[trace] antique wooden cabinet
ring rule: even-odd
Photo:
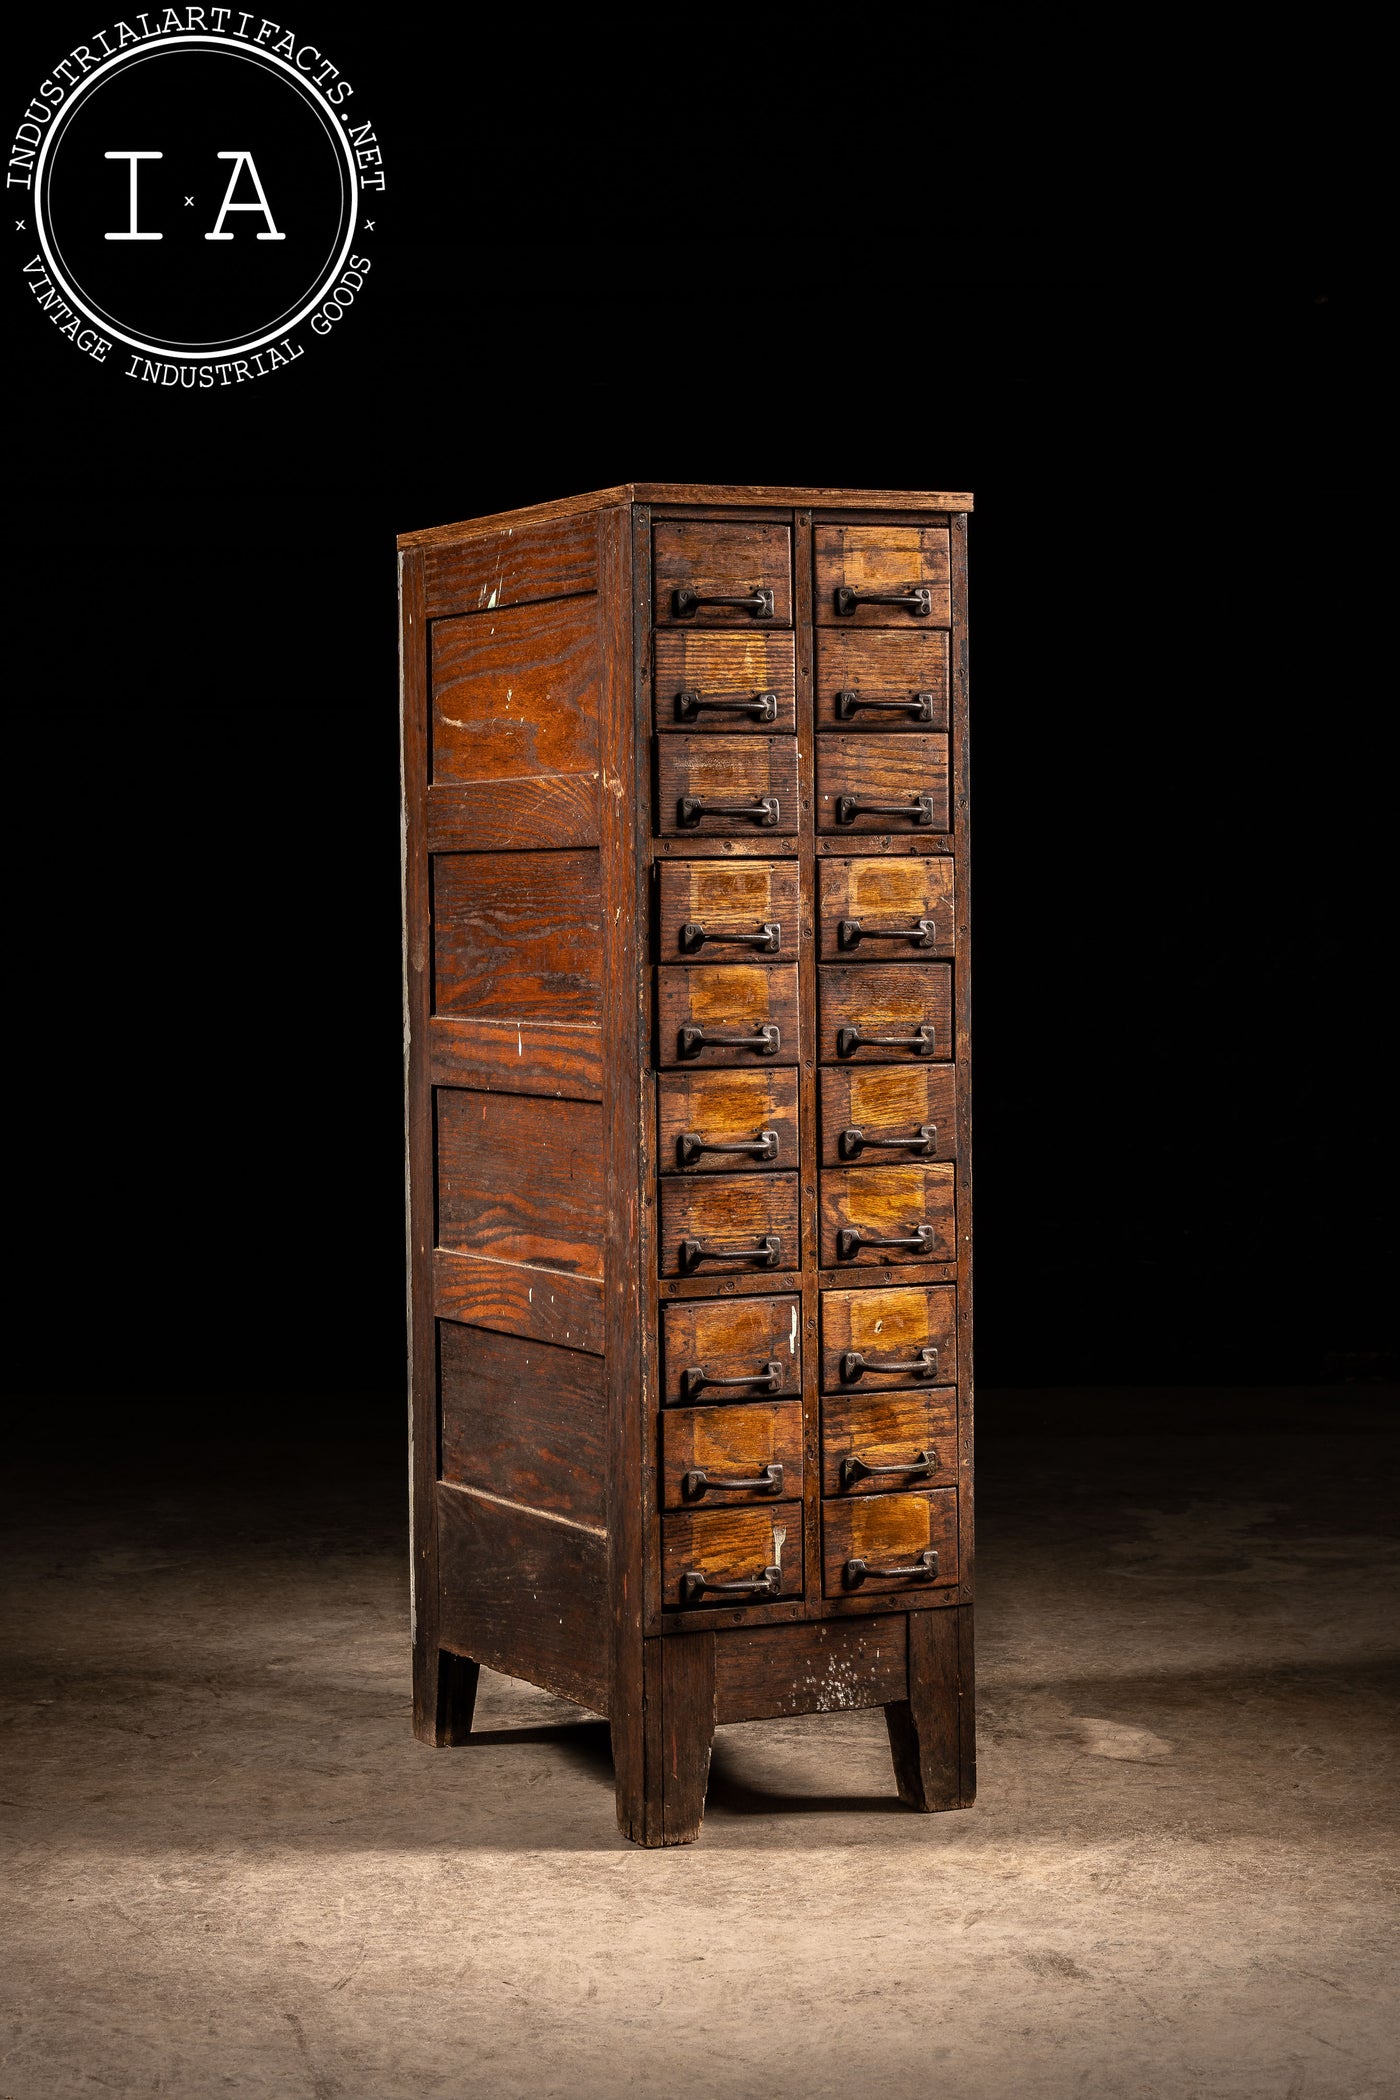
[[[632,484],[400,540],[416,1728],[431,1743],[465,1739],[481,1662],[548,1688],[610,1719],[621,1829],[645,1845],[697,1836],[715,1723],[883,1705],[900,1797],[918,1810],[963,1806],[973,1798],[970,1148],[965,494]]]

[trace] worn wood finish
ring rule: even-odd
[[[781,1568],[781,1596],[802,1595],[801,1502],[786,1501],[761,1508],[703,1510],[669,1514],[663,1519],[662,1582],[663,1598],[670,1609],[749,1609],[755,1599],[752,1593],[706,1592],[691,1605],[683,1605],[682,1578],[688,1572],[699,1573],[709,1582],[727,1583],[760,1579],[770,1565]]]
[[[602,1276],[605,1212],[601,1111],[595,1105],[443,1089],[437,1095],[438,1179],[438,1242],[443,1249],[592,1276]]]
[[[479,1489],[538,1511],[546,1511],[601,1528],[605,1525],[606,1405],[602,1359],[564,1347],[444,1321],[439,1328],[441,1436],[441,1477],[454,1485]]]
[[[975,1795],[975,1771],[964,1767],[965,1736],[971,1713],[971,1681],[963,1666],[963,1631],[968,1615],[966,1607],[943,1611],[914,1613],[909,1618],[908,1693],[885,1708],[898,1794],[906,1806],[922,1813],[970,1806]]]
[[[590,773],[427,788],[422,800],[428,850],[440,852],[464,849],[477,853],[597,846],[601,833],[599,777]]]
[[[431,778],[435,785],[463,785],[580,774],[596,778],[599,765],[599,603],[591,597],[432,622]]]
[[[444,1649],[438,1652],[436,1671],[436,1709],[431,1738],[434,1747],[457,1747],[470,1739],[481,1666],[470,1658]]]
[[[489,615],[513,606],[592,593],[598,587],[597,521],[594,515],[582,515],[563,521],[530,519],[528,523],[493,527],[487,520],[477,521],[467,534],[444,533],[402,536],[400,546],[422,547],[426,616],[434,620],[459,614]]]
[[[721,626],[741,630],[790,625],[792,616],[791,561],[791,528],[787,523],[767,522],[690,521],[671,519],[654,525],[654,616],[658,625]],[[772,593],[772,613],[751,613],[728,606],[702,606],[688,614],[677,613],[676,592],[684,589],[704,597],[743,595],[765,590]]]
[[[597,851],[481,855],[474,853],[440,854],[433,861],[434,969],[435,1011],[438,1015],[600,1026],[602,1001],[602,892]]]
[[[783,1499],[801,1501],[803,1490],[803,1447],[801,1403],[798,1399],[673,1408],[662,1415],[662,1502],[667,1509],[763,1505]],[[725,1485],[734,1480],[761,1481],[758,1487]]]
[[[847,1497],[823,1502],[824,1585],[827,1596],[914,1593],[956,1585],[958,1578],[956,1489],[942,1487],[918,1492],[888,1492],[866,1497]],[[935,1575],[880,1572],[919,1567],[922,1555],[931,1548],[938,1558]],[[848,1565],[853,1560],[865,1561],[865,1574],[857,1581]]]
[[[822,965],[819,974],[820,1037],[818,1050],[822,1061],[852,1066],[922,1062],[926,1055],[930,1064],[951,1058],[953,1047],[952,970],[945,964],[929,964],[913,968],[901,964]],[[924,1040],[932,1045],[927,1054],[914,1045]],[[855,1031],[861,1040],[843,1036],[842,1030]],[[871,1038],[892,1037],[894,1042],[866,1041]],[[926,1028],[932,1033],[925,1039],[918,1032]]]
[[[952,1385],[957,1378],[956,1289],[951,1285],[909,1285],[884,1288],[827,1290],[822,1298],[821,1387],[828,1394],[868,1393],[919,1385]],[[852,1350],[871,1360],[885,1360],[909,1367],[885,1372],[863,1365],[858,1376],[843,1361]],[[934,1349],[933,1375],[925,1379],[921,1351]]]
[[[818,526],[814,536],[815,578],[815,618],[818,626],[926,628],[947,627],[951,620],[949,531],[946,525],[915,525],[832,523]],[[837,610],[836,591],[844,585],[859,591],[891,592],[922,586],[929,591],[929,613],[917,616],[900,606],[887,603],[863,604],[844,614]]]
[[[869,734],[947,728],[949,718],[948,634],[911,619],[905,628],[879,629],[845,626],[821,629],[816,636],[816,721],[818,729]],[[929,695],[927,706],[881,706],[874,702],[909,702],[924,693]],[[837,701],[840,693],[855,693],[864,704],[852,706]]]
[[[796,742],[790,737],[743,738],[729,734],[675,734],[656,738],[657,834],[675,838],[740,835],[759,844],[795,833],[798,828]],[[690,803],[697,805],[693,816],[686,813]]]
[[[887,1267],[954,1259],[956,1251],[954,1166],[941,1163],[878,1168],[823,1169],[820,1179],[821,1260],[823,1268]],[[869,1244],[870,1240],[913,1240],[922,1226],[930,1235],[918,1245]],[[842,1240],[842,1233],[858,1234],[858,1244]]]
[[[715,1714],[717,1723],[867,1709],[907,1698],[907,1616],[895,1614],[858,1620],[745,1628],[713,1634],[715,1662]]]
[[[596,1276],[562,1274],[560,1270],[440,1250],[433,1254],[431,1309],[439,1318],[518,1335],[599,1355],[603,1354],[603,1281]]]
[[[432,1085],[601,1102],[603,1095],[603,1031],[600,1024],[560,1024],[550,1021],[434,1017],[429,1021],[428,1047]]]
[[[875,1494],[928,1485],[957,1487],[958,1471],[956,1393],[951,1388],[865,1393],[854,1387],[849,1393],[827,1395],[822,1404],[822,1493],[828,1497]]]
[[[661,1812],[659,1837],[662,1844],[688,1843],[699,1835],[709,1769],[715,1717],[715,1640],[712,1634],[700,1633],[690,1639],[659,1643],[660,1715],[659,1727]]]
[[[956,1074],[949,1064],[866,1065],[853,1061],[837,1066],[824,1066],[821,1072],[820,1159],[824,1166],[893,1164],[916,1159],[927,1162],[957,1157]]]
[[[767,1070],[722,1070],[667,1073],[658,1080],[658,1172],[698,1174],[792,1170],[798,1165],[798,1077],[791,1067]],[[761,1149],[744,1154],[700,1147],[745,1144]]]
[[[693,1397],[683,1374],[690,1369],[709,1379],[763,1379],[770,1364],[777,1362],[782,1376],[774,1395],[801,1394],[800,1298],[785,1294],[762,1298],[700,1299],[664,1306],[661,1316],[663,1335],[663,1402],[670,1407]],[[751,1390],[708,1387],[705,1396],[712,1401],[722,1398],[726,1390],[735,1401],[752,1398]]]
[[[765,1070],[798,1062],[798,973],[795,964],[662,967],[656,971],[657,1059],[660,1067],[736,1067]],[[763,1038],[764,1029],[776,1029],[776,1037]],[[742,1040],[725,1042],[730,1035]]]
[[[819,955],[827,961],[916,962],[953,949],[955,877],[953,863],[947,857],[921,856],[826,859],[819,867]]]
[[[579,493],[526,507],[401,533],[396,543],[401,552],[450,546],[502,532],[589,517],[612,506],[634,505],[634,519],[642,516],[642,508],[653,504],[693,511],[721,512],[732,506],[747,514],[753,510],[805,506],[840,513],[940,513],[973,511],[973,496],[967,491],[896,491],[784,485],[656,483],[642,481],[614,485],[605,489]]]
[[[721,1279],[741,1279],[754,1270],[790,1270],[799,1266],[797,1177],[790,1174],[729,1175],[691,1179],[671,1178],[660,1184],[660,1275],[665,1276],[703,1274]],[[688,1256],[687,1244],[693,1241],[699,1251]],[[769,1238],[778,1243],[770,1251],[764,1248]]]
[[[753,633],[733,633],[679,626],[656,635],[654,658],[655,728],[662,732],[684,730],[715,733],[792,734],[796,728],[793,634],[756,628]],[[695,707],[682,697],[697,693],[703,701],[727,701],[733,704]],[[774,696],[771,710],[758,708],[757,702],[764,693]]]
[[[948,738],[941,734],[912,733],[896,738],[859,734],[819,738],[817,761],[817,827],[820,832],[854,838],[864,834],[905,834],[926,838],[949,831]]]
[[[797,861],[705,861],[665,864],[658,869],[658,957],[664,962],[746,963],[750,965],[796,960],[799,948],[799,878]],[[766,926],[777,930],[768,942],[754,941]]]
[[[440,1484],[436,1490],[441,1558],[441,1645],[508,1675],[521,1675],[600,1714],[608,1712],[607,1541],[605,1532],[518,1507],[471,1490]]]

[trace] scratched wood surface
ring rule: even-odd
[[[958,1475],[956,1391],[947,1387],[916,1391],[860,1392],[825,1396],[822,1405],[822,1493],[829,1497],[882,1493],[923,1485],[956,1486]]]
[[[785,523],[659,520],[654,529],[654,606],[657,623],[730,627],[741,631],[792,623],[791,528]],[[766,589],[772,593],[772,615],[752,615],[724,606],[702,606],[684,617],[676,611],[675,593],[682,588],[706,596],[734,596]]]
[[[658,1082],[658,1168],[661,1173],[699,1174],[791,1170],[798,1165],[798,1079],[792,1068],[746,1071],[728,1069],[666,1073]],[[697,1151],[698,1145],[764,1144],[763,1152]]]
[[[957,1491],[952,1487],[823,1501],[824,1589],[828,1596],[850,1595],[855,1587],[864,1595],[911,1593],[956,1584],[958,1575],[957,1532]],[[919,1558],[929,1548],[937,1553],[937,1569],[933,1575],[897,1573],[893,1570],[918,1568]],[[868,1569],[857,1585],[852,1583],[845,1566],[852,1559],[865,1559]]]
[[[823,1293],[821,1323],[821,1379],[824,1392],[864,1392],[922,1384],[952,1384],[956,1379],[956,1291],[953,1285],[916,1285],[868,1289],[833,1289]],[[902,1367],[893,1371],[865,1368],[855,1377],[842,1364],[852,1350],[871,1359],[897,1363]],[[920,1353],[927,1348],[935,1350],[935,1375],[927,1377]]]
[[[856,1065],[910,1063],[923,1058],[919,1029],[931,1029],[929,1063],[950,1059],[953,1048],[952,1015],[952,971],[946,964],[896,965],[878,964],[822,965],[819,974],[819,1055],[822,1061]],[[859,1041],[843,1041],[842,1029],[857,1031]]]
[[[432,781],[440,785],[579,774],[596,775],[599,763],[599,666],[596,599],[578,598],[433,622],[431,646],[432,686],[431,739]]]
[[[814,534],[815,593],[814,606],[816,624],[864,627],[946,627],[951,621],[949,532],[947,526],[832,523],[818,526]],[[889,603],[862,605],[843,615],[836,610],[836,590],[843,585],[859,591],[897,592],[913,587],[926,587],[930,593],[930,612],[920,617]]]
[[[736,835],[761,842],[794,834],[798,830],[797,745],[792,737],[745,738],[734,734],[675,734],[656,738],[657,826],[659,836],[681,838]],[[687,814],[682,802],[699,805],[694,815]],[[764,814],[763,803],[776,803],[776,809]]]
[[[949,829],[948,738],[943,734],[918,732],[894,738],[868,735],[862,732],[818,739],[816,824],[820,832],[855,838],[864,834],[939,835]]]
[[[957,1152],[956,1075],[950,1064],[867,1065],[851,1061],[838,1066],[825,1066],[820,1074],[821,1128],[820,1160],[823,1165],[899,1163],[900,1159],[952,1160]]]
[[[669,863],[658,868],[658,957],[664,961],[746,962],[750,964],[797,959],[800,920],[798,862],[745,859],[739,862],[707,860]],[[776,940],[771,949],[752,940],[766,926],[776,928]]]
[[[917,961],[942,952],[951,953],[953,947],[955,878],[953,861],[943,856],[832,858],[819,863],[819,954],[823,960]]]
[[[606,1205],[601,1153],[601,1110],[594,1104],[442,1089],[437,1096],[439,1245],[444,1249],[592,1276],[602,1276]]]
[[[681,1607],[681,1577],[691,1570],[719,1583],[760,1579],[769,1566],[781,1567],[781,1597],[801,1595],[803,1586],[801,1526],[801,1502],[782,1502],[760,1508],[702,1510],[670,1513],[663,1519],[662,1590],[668,1609]],[[739,1609],[749,1608],[741,1599],[721,1593],[702,1596],[693,1607],[701,1610],[738,1604]]]
[[[820,1179],[821,1260],[824,1268],[896,1266],[914,1262],[947,1261],[956,1257],[956,1232],[953,1165],[941,1164],[869,1168],[823,1169]],[[930,1236],[920,1245],[887,1243],[913,1240],[922,1226]],[[844,1230],[857,1234],[857,1246],[849,1249],[841,1236]]]
[[[663,967],[656,970],[657,1050],[659,1066],[769,1068],[798,1062],[798,971],[794,964],[781,963],[775,966],[746,965]],[[776,1028],[777,1041],[764,1041],[762,1030]],[[685,1033],[698,1027],[699,1038]]]
[[[816,720],[818,729],[871,734],[947,728],[949,715],[948,632],[910,621],[904,628],[882,629],[844,626],[819,629],[816,638]],[[861,705],[838,704],[838,693],[854,693]],[[929,694],[928,707],[908,705],[916,695]],[[897,707],[873,705],[876,701],[905,703]]]
[[[796,727],[793,634],[757,628],[746,634],[680,626],[657,634],[654,652],[655,725],[658,731],[688,730],[755,734],[793,734]],[[774,695],[773,720],[765,720],[752,703],[765,692]],[[726,700],[733,704],[694,708],[682,697],[692,692],[707,700]]]
[[[662,1420],[662,1501],[666,1508],[756,1506],[784,1499],[801,1501],[803,1489],[803,1443],[801,1401],[793,1400],[667,1409]],[[761,1481],[759,1486],[730,1483]]]
[[[798,1181],[795,1175],[762,1173],[749,1175],[727,1174],[694,1179],[670,1178],[660,1184],[660,1272],[664,1276],[700,1273],[733,1278],[756,1268],[786,1270],[798,1267]],[[702,1252],[691,1260],[681,1242],[698,1241]],[[770,1260],[761,1245],[770,1236],[779,1242]]]
[[[438,854],[433,861],[434,997],[437,1014],[511,1021],[600,1025],[602,1008],[602,901],[599,856],[596,851],[483,855],[475,853]]]
[[[700,1299],[665,1306],[661,1312],[662,1336],[663,1400],[669,1407],[689,1398],[684,1374],[689,1370],[713,1379],[763,1381],[763,1391],[770,1390],[765,1375],[770,1364],[777,1363],[780,1377],[773,1396],[801,1392],[800,1300],[794,1296],[780,1295],[760,1298]],[[751,1389],[732,1385],[726,1390],[735,1401],[751,1397]],[[708,1388],[710,1401],[723,1397],[725,1389]]]

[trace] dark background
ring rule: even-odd
[[[1381,829],[1394,791],[1380,741],[1391,707],[1362,641],[1381,566],[1362,508],[1375,414],[1375,325],[1342,178],[1317,141],[1336,94],[1322,64],[1256,103],[1252,130],[1199,88],[1190,108],[1110,94],[1071,32],[985,9],[868,19],[815,67],[788,17],[693,16],[671,40],[643,21],[559,31],[325,6],[296,20],[353,79],[389,165],[363,305],[290,370],[226,393],[174,395],[95,370],[36,311],[18,276],[34,236],[12,233],[11,639],[9,865],[11,1280],[7,1382],[55,1439],[189,1422],[182,1395],[258,1435],[399,1425],[403,1330],[394,533],[632,478],[971,488],[980,1371],[986,1385],[1337,1382],[1394,1366],[1385,1300],[1395,1261]],[[90,21],[53,12],[21,35],[13,113]]]

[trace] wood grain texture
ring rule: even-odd
[[[896,857],[830,858],[819,864],[819,954],[824,961],[916,962],[953,949],[955,879],[953,862],[945,856],[910,856]],[[902,937],[901,930],[916,928],[923,921],[930,927],[929,945]]]
[[[956,1290],[952,1285],[917,1285],[886,1288],[826,1290],[821,1299],[821,1382],[825,1394],[867,1393],[924,1384],[910,1373],[863,1370],[858,1380],[842,1376],[842,1357],[854,1350],[869,1358],[906,1359],[912,1367],[918,1364],[920,1352],[930,1346],[937,1351],[936,1384],[949,1385],[957,1379]]]
[[[603,1084],[603,1032],[600,1025],[561,1026],[552,1022],[431,1018],[428,1029],[432,1084],[436,1086],[601,1101]]]
[[[946,1387],[910,1391],[833,1394],[824,1397],[822,1408],[822,1492],[824,1496],[865,1495],[929,1485],[958,1486],[957,1414],[955,1390]],[[844,1468],[848,1459],[882,1470],[871,1475],[851,1477]],[[924,1460],[932,1462],[933,1471],[923,1471]],[[905,1468],[906,1478],[888,1468]]]
[[[796,725],[793,634],[756,628],[751,632],[723,632],[679,626],[656,634],[654,646],[655,728],[663,732],[689,729],[697,733],[793,734]],[[775,695],[775,717],[770,723],[745,712],[742,704],[767,691]],[[692,691],[707,699],[731,698],[737,705],[688,711],[678,696]]]
[[[436,1014],[501,1020],[602,1025],[602,905],[600,861],[598,851],[494,854],[438,854],[433,861],[434,993]]]
[[[441,1574],[441,1637],[443,1645],[507,1675],[518,1676],[598,1712],[608,1712],[607,1538],[603,1532],[520,1508],[467,1489],[441,1484],[437,1489]]]
[[[747,859],[738,862],[709,860],[676,862],[658,867],[658,958],[664,962],[746,963],[751,966],[798,959],[800,920],[798,862]],[[775,951],[725,936],[758,934],[766,924],[779,929]],[[687,929],[703,928],[703,942]]]
[[[797,504],[834,512],[972,512],[974,499],[968,491],[896,491],[758,484],[697,484],[686,482],[629,482],[489,515],[412,530],[398,535],[396,543],[401,551],[441,547],[461,540],[490,536],[506,528],[579,518],[616,505],[667,506],[688,510],[725,506],[788,509]]]
[[[656,971],[657,1055],[659,1067],[767,1069],[798,1062],[798,969],[792,962],[772,966],[747,965],[662,967]],[[770,1049],[760,1041],[760,1030],[771,1026],[779,1030],[776,1045]],[[682,1031],[697,1024],[704,1033],[700,1043],[689,1043]],[[746,1039],[734,1045],[715,1038],[734,1035]]]
[[[879,1266],[888,1268],[915,1262],[950,1261],[956,1257],[956,1233],[953,1165],[941,1164],[875,1168],[823,1169],[820,1178],[821,1267],[828,1269]],[[842,1254],[840,1235],[844,1228],[887,1239],[912,1238],[920,1225],[932,1232],[924,1252],[914,1247],[860,1245],[857,1251]]]
[[[799,1266],[797,1177],[791,1174],[728,1175],[690,1179],[670,1178],[660,1184],[660,1275],[696,1274],[736,1278],[755,1268],[789,1270]],[[706,1250],[703,1261],[687,1266],[681,1241],[698,1240]],[[765,1236],[775,1236],[780,1243],[771,1262],[756,1250]]]
[[[434,1254],[431,1310],[438,1318],[528,1337],[567,1348],[601,1355],[604,1347],[603,1284],[600,1277],[566,1275],[556,1270],[438,1250]]]
[[[945,964],[902,965],[861,963],[844,965],[822,965],[819,974],[820,1060],[844,1065],[907,1064],[924,1060],[910,1045],[922,1026],[932,1029],[930,1064],[951,1058],[953,1047],[952,970]],[[858,1030],[862,1037],[894,1037],[892,1044],[862,1041],[843,1052],[841,1030]]]
[[[803,1448],[801,1403],[795,1399],[667,1409],[662,1419],[662,1501],[667,1509],[765,1505],[780,1500],[801,1500],[803,1492]],[[778,1487],[725,1487],[725,1479],[757,1479],[769,1466],[780,1468],[781,1481]],[[695,1480],[693,1491],[687,1493],[687,1482],[704,1473],[704,1488]]]
[[[821,1099],[820,1155],[823,1166],[891,1164],[916,1158],[926,1161],[955,1159],[957,1142],[956,1075],[951,1065],[864,1065],[853,1061],[823,1068],[820,1075]],[[882,1138],[912,1141],[910,1145],[878,1146],[871,1141]],[[928,1150],[919,1149],[919,1132],[929,1131]],[[860,1139],[843,1137],[846,1132],[860,1132]]]
[[[813,1713],[827,1713],[867,1709],[907,1697],[907,1618],[903,1613],[855,1620],[725,1630],[714,1634],[716,1721],[721,1724]]]
[[[546,1343],[443,1321],[439,1328],[441,1439],[441,1476],[452,1485],[481,1489],[527,1507],[605,1528],[606,1402],[601,1358]]]
[[[601,651],[598,600],[576,597],[551,603],[432,622],[431,779],[436,785],[456,785],[557,775],[598,774]]]
[[[669,1407],[687,1400],[682,1373],[695,1367],[711,1378],[751,1378],[763,1373],[767,1364],[776,1361],[783,1369],[778,1395],[800,1394],[802,1379],[800,1300],[792,1294],[758,1298],[700,1299],[665,1306],[662,1311],[663,1345],[663,1402]]]
[[[779,522],[657,520],[653,527],[654,567],[654,615],[657,625],[683,624],[687,627],[719,626],[741,630],[790,625],[792,616],[791,526]],[[767,589],[773,593],[773,616],[758,618],[731,607],[703,607],[679,621],[673,599],[680,587],[705,595],[736,595]]]
[[[796,1073],[790,1068],[760,1071],[721,1070],[667,1073],[658,1082],[658,1167],[661,1174],[684,1173],[691,1175],[795,1169],[798,1163],[798,1083]],[[776,1144],[770,1156],[717,1151],[694,1153],[693,1139],[705,1144],[760,1143],[765,1132],[770,1132]]]
[[[926,628],[947,627],[951,619],[949,534],[947,525],[915,525],[830,523],[814,528],[815,619],[818,626]],[[911,586],[927,586],[931,594],[930,614],[916,618],[896,605],[862,605],[844,616],[836,612],[835,592],[841,585],[863,590],[892,591]]]
[[[683,1640],[663,1642],[660,1654],[661,1698],[661,1844],[693,1842],[700,1830],[711,1755],[715,1709],[714,1635],[700,1634]]]
[[[443,1089],[437,1095],[438,1177],[438,1243],[444,1249],[589,1276],[602,1276],[605,1208],[601,1111],[593,1104]]]
[[[948,832],[949,822],[948,738],[943,734],[919,732],[894,738],[856,734],[818,739],[816,824],[820,833],[854,837],[869,833],[929,836]],[[842,819],[843,797],[853,798],[857,813]],[[924,821],[919,813],[927,796],[930,821]],[[869,810],[870,804],[890,806]]]
[[[875,734],[947,727],[949,716],[948,634],[921,621],[906,620],[904,628],[876,629],[843,625],[818,630],[816,641],[816,722],[819,730]],[[837,693],[851,690],[868,700],[905,700],[922,691],[932,695],[928,720],[917,712],[860,706],[845,716],[837,710]]]
[[[834,1598],[853,1594],[845,1572],[848,1561],[859,1558],[867,1562],[867,1573],[858,1586],[860,1595],[911,1593],[956,1585],[958,1578],[956,1489],[938,1488],[921,1492],[891,1493],[823,1501],[824,1594]],[[916,1566],[922,1553],[931,1547],[938,1555],[937,1574],[931,1581],[920,1576],[881,1574],[878,1570]]]
[[[518,526],[492,527],[488,520],[473,521],[470,531],[405,536],[407,543],[421,546],[424,566],[426,611],[431,620],[460,614],[487,615],[508,607],[590,593],[597,588],[597,530],[595,518],[585,515],[565,520],[536,517]]]
[[[436,1713],[431,1739],[434,1747],[456,1747],[470,1739],[479,1679],[480,1666],[470,1658],[444,1649],[438,1652],[436,1679]]]
[[[971,1792],[964,1793],[962,1773],[962,1693],[959,1637],[965,1608],[912,1614],[909,1620],[908,1695],[886,1706],[886,1718],[898,1794],[907,1807],[926,1814],[970,1805]]]
[[[681,1576],[695,1570],[716,1583],[761,1578],[768,1565],[781,1565],[781,1596],[790,1597],[802,1594],[801,1503],[783,1502],[759,1509],[705,1510],[668,1514],[663,1521],[662,1578],[663,1598],[668,1609],[682,1608]],[[749,1608],[743,1596],[705,1595],[693,1609]]]
[[[460,850],[476,853],[597,846],[600,836],[599,776],[584,773],[428,788],[422,801],[428,849],[435,853]]]
[[[749,737],[686,733],[656,738],[656,829],[659,836],[681,838],[734,835],[761,842],[793,834],[798,830],[797,745],[791,736]],[[756,810],[766,798],[777,802],[773,821],[712,808],[716,804],[738,804]],[[681,798],[692,798],[702,806],[694,821],[682,821]]]

